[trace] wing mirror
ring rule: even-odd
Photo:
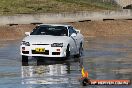
[[[77,33],[80,33],[80,30],[76,30]]]
[[[27,36],[30,36],[30,32],[25,32],[26,37]]]
[[[78,35],[76,33],[72,33],[71,36],[72,37],[76,37]]]

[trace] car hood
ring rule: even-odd
[[[58,36],[44,35],[31,35],[26,37],[22,40],[28,42],[31,44],[46,44],[59,43],[63,43],[68,42],[68,37],[66,36]]]

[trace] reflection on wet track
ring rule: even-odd
[[[132,38],[130,37],[122,37],[124,38],[119,37],[109,38],[103,37],[101,38],[91,38],[85,39],[85,44],[84,55],[83,57],[79,59],[75,58],[71,58],[68,60],[63,61],[57,60],[49,60],[49,58],[42,58],[41,62],[36,62],[36,59],[31,57],[28,64],[24,65],[21,65],[21,57],[19,54],[19,41],[14,42],[6,43],[6,46],[0,46],[0,88],[82,88],[78,80],[81,76],[80,67],[80,62],[84,65],[85,69],[89,72],[89,75],[90,79],[132,79]],[[130,86],[88,86],[85,88],[132,88],[131,84]]]
[[[23,81],[22,79],[22,84],[66,84],[64,83],[73,84],[78,84],[78,79],[76,78],[80,77],[80,70],[79,66],[80,66],[78,62],[75,62],[71,60],[69,61],[54,61],[48,60],[44,60],[40,62],[36,62],[39,63],[41,63],[41,65],[37,66],[34,62],[32,65],[28,66],[22,66],[21,69],[22,75]],[[47,59],[49,58],[45,58],[43,59]],[[73,74],[74,74],[73,76],[72,74]],[[71,78],[71,74],[72,76]]]

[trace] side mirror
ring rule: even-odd
[[[72,37],[76,37],[78,35],[76,33],[72,33],[71,36]]]
[[[80,30],[76,30],[77,33],[80,33]]]
[[[30,36],[30,32],[25,32],[26,37],[27,36]]]

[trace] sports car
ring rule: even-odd
[[[68,57],[73,56],[80,57],[82,53],[84,40],[83,35],[79,32],[81,31],[74,28],[74,27],[70,25],[56,24],[40,24],[34,28],[32,32],[25,32],[26,36],[23,40],[22,40],[20,48],[20,53],[22,56],[22,61],[28,61],[28,57],[63,57],[70,58]]]

